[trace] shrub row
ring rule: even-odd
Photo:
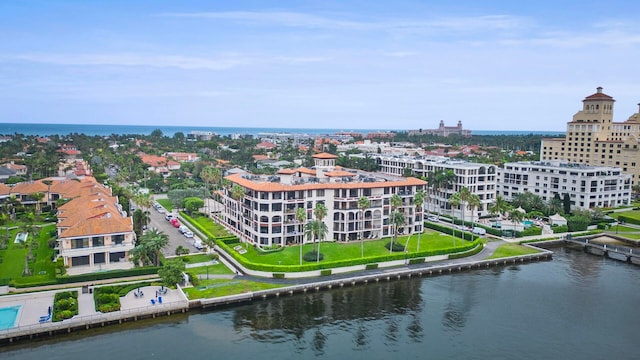
[[[125,277],[147,275],[153,274],[157,274],[159,267],[144,267],[142,268],[137,268],[125,270],[120,270],[103,272],[86,274],[70,276],[62,276],[57,278],[57,283],[67,283],[82,282]]]
[[[640,225],[640,219],[633,217],[632,217],[625,215],[620,214],[618,217],[618,221],[631,224]]]
[[[455,236],[460,237],[460,233],[462,233],[465,240],[469,240],[474,241],[479,237],[477,235],[464,231],[463,231],[446,226],[435,223],[425,222],[424,226],[429,228],[443,233],[448,234],[453,236],[455,230]]]
[[[199,223],[194,220],[196,219],[194,219],[186,213],[181,211],[179,213],[182,218],[187,221],[189,225],[195,228],[202,234],[206,235],[209,239],[201,239],[205,241],[213,238],[213,235]]]
[[[217,245],[223,249],[231,256],[241,263],[247,268],[253,270],[275,273],[282,272],[292,272],[311,271],[364,264],[368,264],[388,261],[405,259],[406,255],[403,253],[395,253],[362,258],[350,259],[317,263],[316,262],[300,265],[280,265],[253,263],[248,261],[243,256],[239,254],[223,241],[216,239]],[[412,253],[413,256],[423,257],[450,254],[452,249],[448,248],[447,249],[429,250],[421,251],[418,253]],[[455,248],[460,252],[465,252],[478,247],[482,248],[480,239],[476,238],[474,241],[466,242],[464,246]]]
[[[567,225],[558,225],[560,226],[555,226],[551,227],[553,233],[561,233],[568,232],[568,230],[569,230]]]

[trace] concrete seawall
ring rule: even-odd
[[[280,288],[259,291],[208,299],[198,299],[158,305],[151,307],[84,316],[75,317],[61,322],[51,323],[51,322],[0,330],[0,344],[4,344],[41,337],[50,336],[127,322],[186,312],[190,309],[203,309],[229,306],[277,297],[327,290],[349,286],[364,285],[416,277],[422,277],[442,275],[493,267],[548,260],[552,259],[552,252],[542,249],[540,253],[505,258],[473,261],[456,261],[446,264],[428,265],[424,263],[415,266],[411,265],[407,267],[379,269],[370,274],[357,275],[335,279],[323,280],[319,278],[315,281],[303,284],[286,286]]]

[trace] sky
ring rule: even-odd
[[[581,108],[583,98],[596,92],[598,86],[616,99],[614,121],[623,121],[637,111],[640,100],[640,1],[541,1],[409,0],[384,1],[368,0],[280,1],[112,0],[108,1],[2,0],[0,4],[0,123],[36,123],[274,127],[285,128],[388,129],[396,130],[436,128],[441,120],[451,127],[461,120],[464,128],[475,130],[515,130],[564,131],[572,116]]]

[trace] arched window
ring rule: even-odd
[[[269,222],[269,218],[266,216],[261,216],[260,218],[260,222]]]

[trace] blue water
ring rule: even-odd
[[[0,330],[11,328],[15,326],[16,319],[21,306],[14,306],[12,307],[0,308]]]
[[[265,132],[279,132],[315,135],[330,134],[342,131],[351,131],[365,134],[376,131],[388,131],[379,129],[329,129],[295,128],[218,127],[192,126],[118,125],[72,124],[43,124],[0,123],[0,134],[7,135],[17,134],[46,136],[51,135],[65,135],[73,133],[79,133],[91,136],[108,136],[114,134],[131,134],[150,135],[155,129],[160,129],[165,136],[171,137],[177,132],[182,132],[186,135],[192,131],[211,131],[223,136],[235,134],[248,135],[254,135]],[[519,135],[540,134],[549,136],[565,134],[563,132],[551,131],[515,131],[473,130],[472,134],[481,135]]]

